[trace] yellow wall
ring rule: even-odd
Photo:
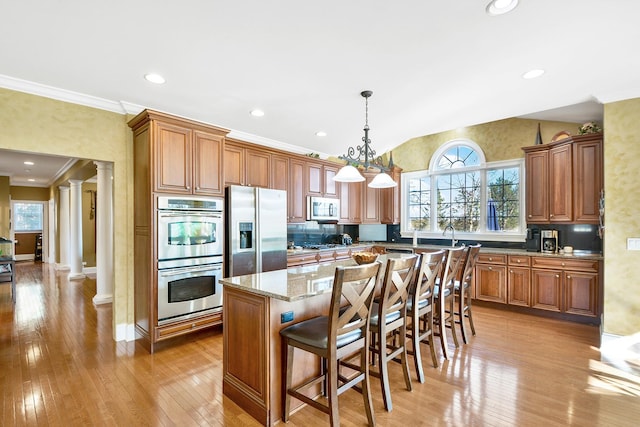
[[[605,104],[604,129],[605,133],[604,152],[605,187],[605,236],[604,240],[605,266],[604,328],[605,332],[617,335],[630,335],[640,332],[640,284],[637,278],[636,269],[640,264],[640,251],[627,251],[626,246],[628,236],[640,238],[640,216],[637,211],[640,204],[640,189],[638,185],[638,173],[637,168],[640,163],[640,98]]]
[[[127,117],[124,115],[36,96],[0,88],[0,149],[8,149],[114,162],[114,204],[114,269],[113,310],[114,334],[123,327],[133,324],[133,224],[133,165],[132,134],[127,124]],[[3,190],[0,184],[0,217],[2,214],[1,199]],[[0,227],[5,227],[1,220]],[[58,190],[51,188],[52,193]]]
[[[393,159],[395,164],[402,168],[404,172],[428,169],[430,160],[433,154],[440,146],[449,141],[462,138],[472,140],[482,148],[487,162],[516,159],[525,157],[521,147],[535,144],[538,122],[540,126],[543,143],[550,142],[553,136],[560,131],[567,131],[572,134],[578,134],[578,125],[574,123],[544,121],[512,118],[494,122],[472,126],[431,135],[414,138],[393,149]]]
[[[11,186],[10,189],[11,200],[16,201],[16,200],[33,201],[49,201],[49,192],[48,188],[35,187],[17,186]]]
[[[98,201],[96,199],[97,183],[82,183],[82,217],[83,253],[82,258],[86,267],[96,267],[96,212],[94,209],[93,216],[91,207],[92,201],[92,194],[87,191],[92,191],[94,195],[94,203]]]

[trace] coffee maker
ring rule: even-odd
[[[540,239],[541,243],[541,252],[546,253],[556,253],[558,249],[558,230],[541,230],[541,235]]]
[[[526,247],[527,252],[539,252],[541,249],[540,230],[536,228],[527,228]]]

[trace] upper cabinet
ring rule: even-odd
[[[310,196],[333,197],[338,198],[340,188],[333,179],[337,173],[339,168],[336,166],[328,165],[315,161],[307,161],[305,165],[306,175],[306,195]]]
[[[136,165],[147,165],[150,169],[150,182],[153,191],[165,193],[194,194],[221,196],[223,192],[222,167],[222,153],[227,130],[153,111],[145,110],[129,122],[134,132],[134,142],[137,146],[135,150],[138,155]],[[148,155],[148,162],[141,158]]]
[[[394,166],[388,173],[398,185],[394,187],[382,189],[380,190],[381,194],[381,210],[380,214],[382,223],[387,224],[400,224],[400,211],[401,199],[400,195],[401,187],[401,173],[402,169]]]
[[[229,140],[225,145],[224,158],[224,179],[225,185],[246,185],[267,188],[271,188],[272,173],[271,154],[262,150],[244,147],[242,142],[233,140]]]
[[[526,211],[527,223],[598,223],[599,208],[598,203],[603,184],[602,134],[576,135],[550,144],[524,147],[526,174]]]

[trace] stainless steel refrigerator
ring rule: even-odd
[[[228,186],[226,192],[226,211],[227,244],[225,260],[225,277],[238,276],[287,268],[287,195],[286,191],[243,186]]]

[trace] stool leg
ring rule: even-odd
[[[420,342],[419,338],[420,332],[420,320],[416,321],[413,321],[411,326],[412,330],[412,342],[414,358],[414,363],[417,376],[420,383],[424,383],[424,374],[421,361]]]
[[[457,306],[460,328],[464,344],[468,343],[466,327],[464,320],[465,318],[465,300],[463,291],[461,288],[460,293],[457,298]]]
[[[476,335],[475,327],[474,326],[472,313],[471,304],[471,295],[469,291],[467,294],[468,303],[467,301],[467,307],[466,311],[473,337],[474,336]]]
[[[283,372],[284,379],[283,384],[283,396],[284,396],[282,412],[282,419],[285,423],[288,422],[290,410],[291,397],[288,392],[291,386],[293,369],[292,370],[293,362],[293,354],[294,348],[288,344],[288,340],[284,339],[282,344],[283,348],[284,363],[285,369]]]
[[[366,344],[361,351],[361,371],[364,372],[364,380],[362,386],[362,393],[363,399],[368,421],[369,426],[375,426],[375,420],[372,401],[370,384],[369,357],[368,343]]]
[[[338,376],[339,362],[332,358],[328,358],[327,363],[327,372],[326,377],[328,377],[328,402],[330,421],[330,425],[333,427],[339,427],[340,425],[339,409],[338,404],[338,395],[337,391],[338,387]]]

